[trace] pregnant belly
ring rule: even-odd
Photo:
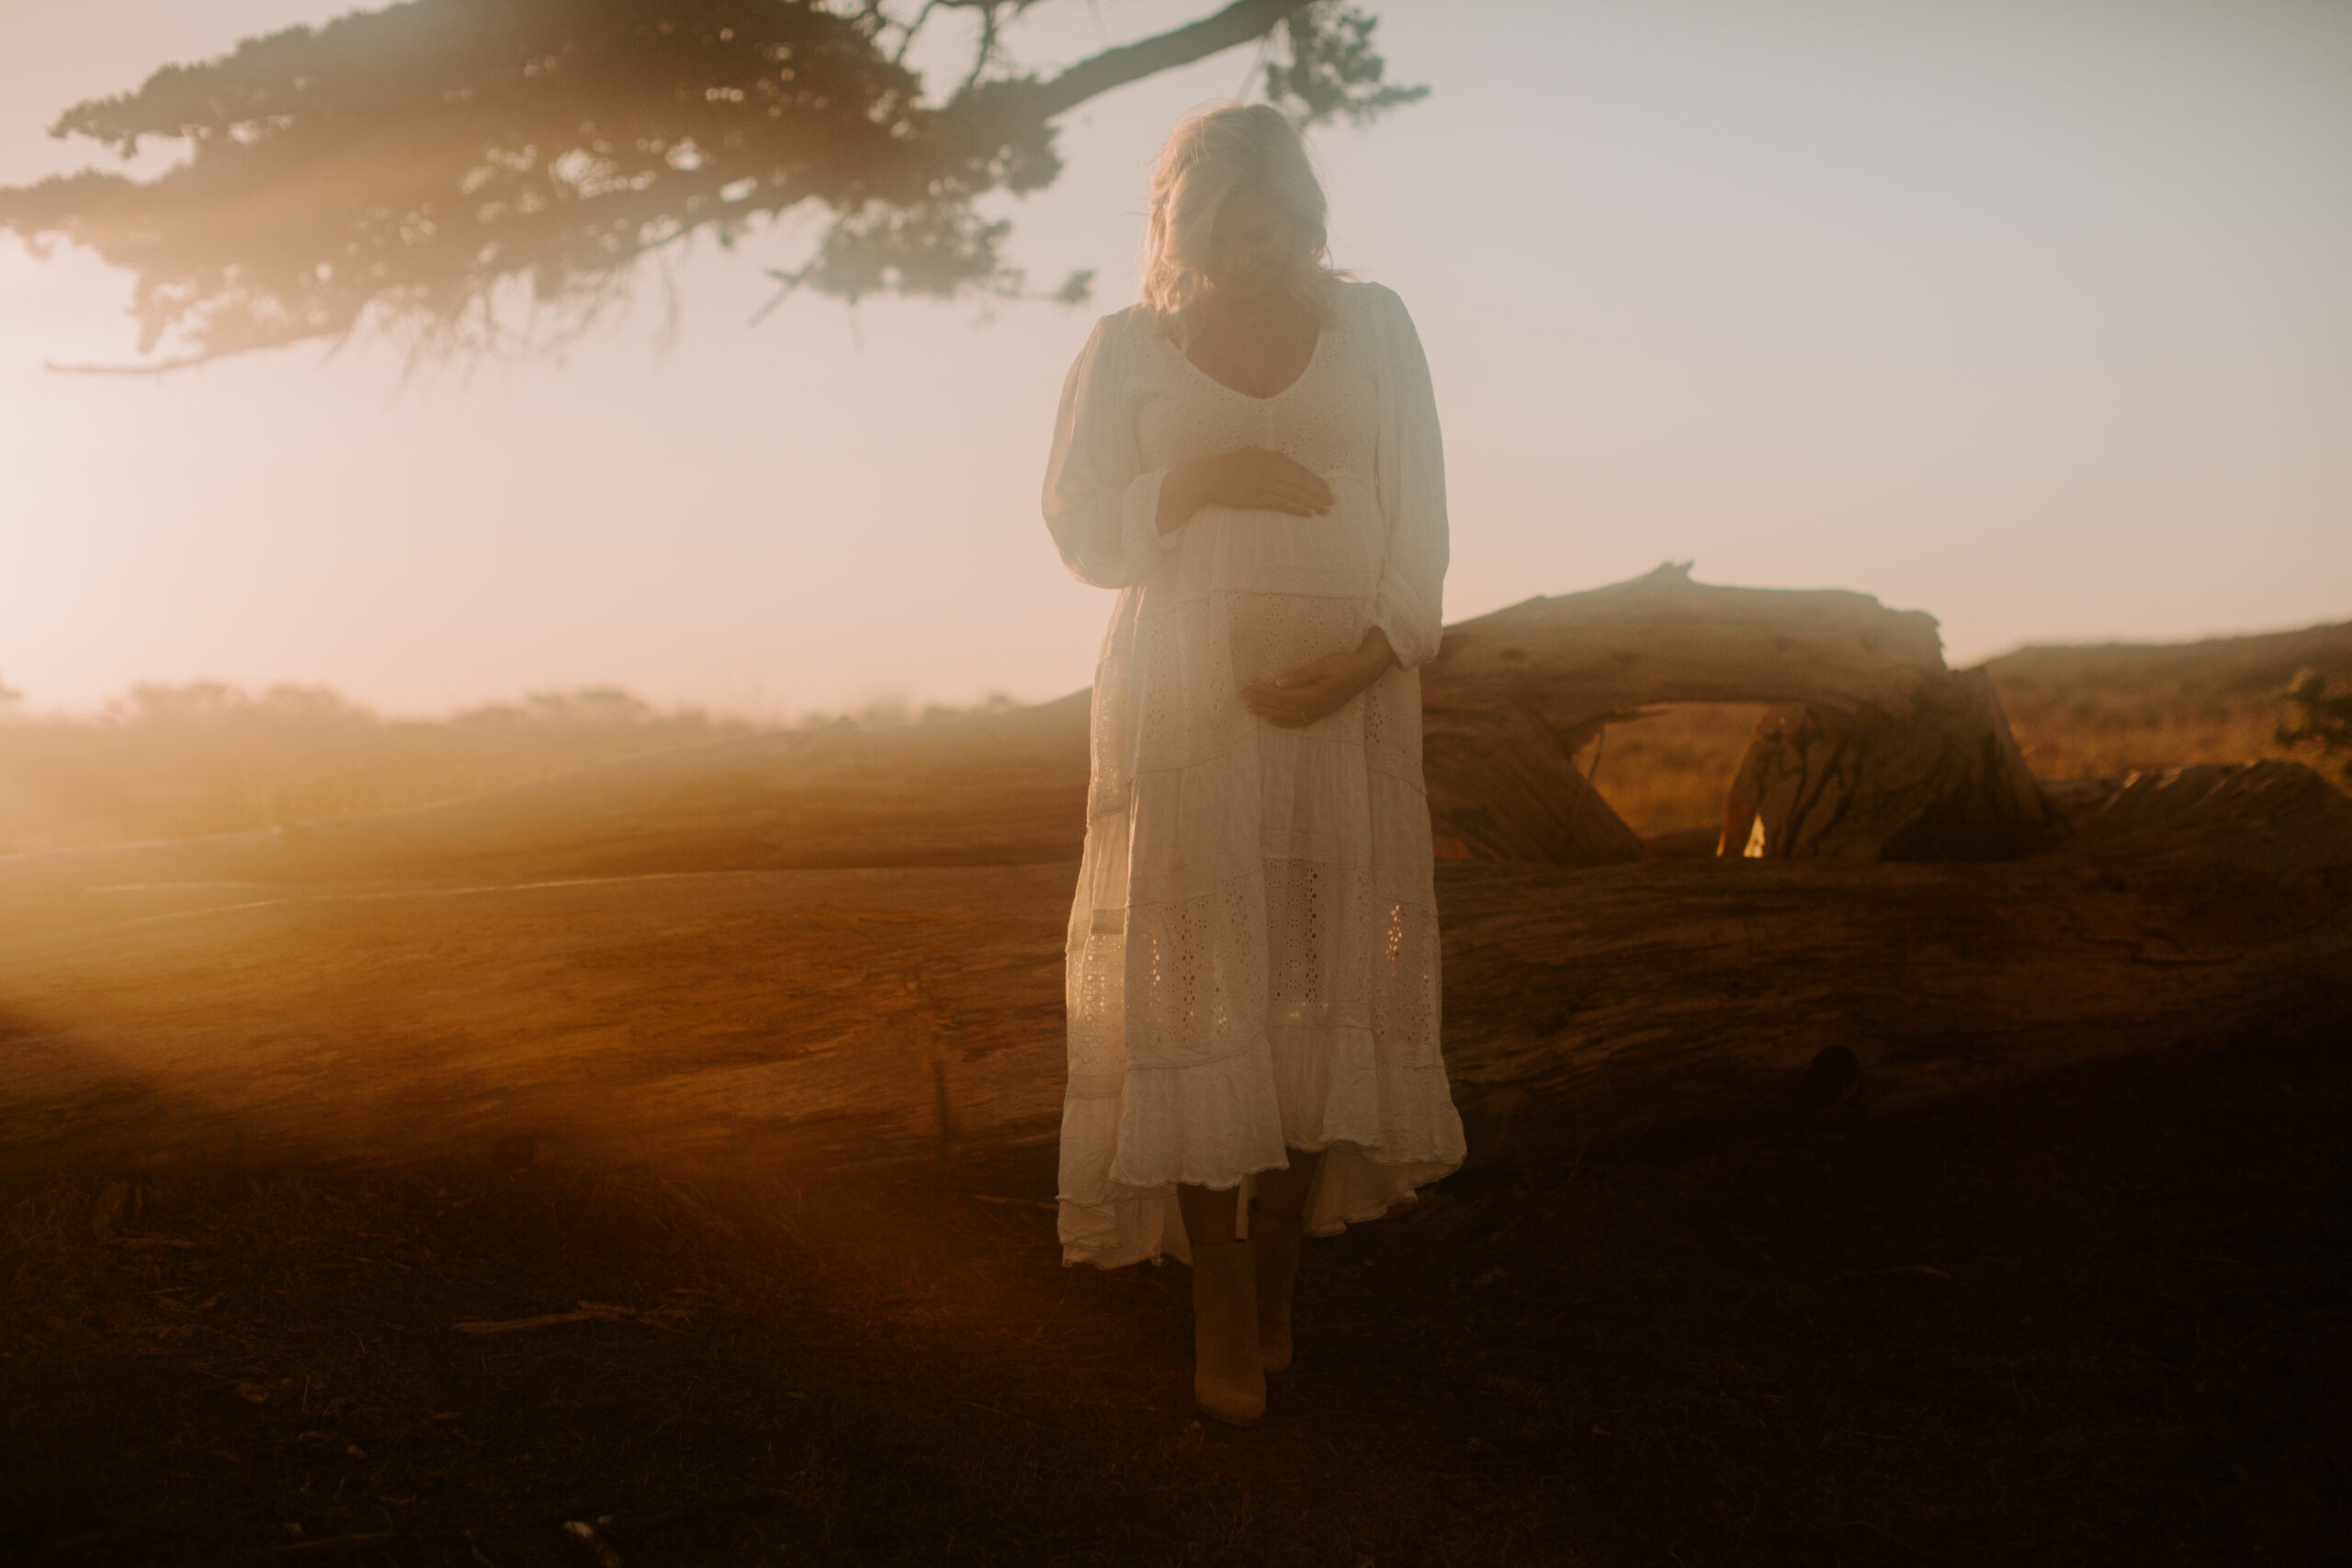
[[[1235,591],[1215,597],[1213,625],[1220,621],[1236,691],[1252,681],[1275,679],[1314,660],[1357,648],[1369,623],[1374,602],[1368,597]]]
[[[1328,476],[1335,495],[1330,513],[1314,515],[1216,507],[1204,508],[1187,525],[1182,577],[1197,591],[1369,598],[1376,590],[1385,553],[1385,534],[1371,483],[1357,475]]]

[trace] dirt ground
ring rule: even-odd
[[[131,1188],[86,1172],[0,1190],[0,1561],[31,1563],[674,1564],[852,1563],[1715,1564],[2305,1562],[2352,1561],[2346,1213],[2352,1074],[2341,1040],[2299,1038],[2102,1065],[1920,1112],[1873,1114],[1864,1087],[1832,1111],[1653,1137],[1556,1163],[1464,1172],[1399,1215],[1310,1247],[1301,1282],[1300,1356],[1254,1430],[1200,1425],[1190,1408],[1187,1270],[1063,1269],[1053,1241],[1051,1149],[954,1162],[877,1189],[695,1192],[637,1173],[552,1169],[509,1145],[491,1167],[389,1177],[309,1171],[194,1174]],[[593,1314],[490,1335],[455,1326],[583,1311]]]

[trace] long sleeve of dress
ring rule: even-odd
[[[1177,530],[1162,536],[1157,525],[1159,491],[1168,468],[1144,470],[1138,455],[1132,414],[1125,399],[1126,333],[1117,317],[1101,320],[1065,379],[1043,492],[1043,513],[1061,556],[1075,577],[1095,586],[1117,588],[1141,581],[1177,538]]]
[[[1442,589],[1450,552],[1442,443],[1432,381],[1417,332],[1400,299],[1391,289],[1377,288],[1373,303],[1384,372],[1376,480],[1386,533],[1386,551],[1373,619],[1385,634],[1401,668],[1413,669],[1437,653],[1442,623]]]

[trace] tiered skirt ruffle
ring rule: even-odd
[[[1254,1175],[1288,1167],[1287,1149],[1324,1153],[1303,1216],[1307,1233],[1326,1236],[1414,1201],[1417,1190],[1459,1168],[1464,1137],[1442,1066],[1418,1066],[1381,1061],[1369,1030],[1275,1027],[1256,1045],[1217,1061],[1125,1075],[1124,1082],[1072,1083],[1063,1112],[1059,1214],[1065,1261],[1113,1268],[1169,1256],[1189,1263],[1190,1247],[1176,1201],[1177,1182],[1216,1188],[1242,1187],[1243,1230]]]

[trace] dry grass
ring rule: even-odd
[[[2280,696],[2298,671],[2309,667],[2340,678],[2352,674],[2352,622],[2298,631],[2180,645],[2118,645],[2026,648],[1987,661],[2012,727],[2035,773],[2055,778],[2107,775],[2188,763],[2292,756],[2319,766],[2315,753],[2290,751],[2277,741],[2274,731],[2288,714]],[[2322,768],[2343,782],[2335,767]]]
[[[605,688],[546,693],[430,720],[387,718],[322,688],[278,687],[256,695],[223,684],[142,685],[96,718],[8,718],[0,705],[0,853],[230,832],[296,821],[400,809],[454,799],[596,763],[752,734],[763,726],[691,707],[662,710],[624,691]],[[934,721],[967,711],[935,705],[918,711],[901,698],[883,697],[849,716],[870,727]],[[818,712],[795,721],[798,727],[831,722],[835,716]],[[992,697],[980,710],[1011,706],[1011,698]]]
[[[1613,726],[1577,758],[1597,789],[1634,831],[1645,839],[1721,827],[1725,793],[1748,744],[1763,705],[1687,705],[1656,710],[1645,719]]]
[[[2275,730],[2288,716],[2281,694],[2298,671],[2310,667],[2341,679],[2352,675],[2352,622],[2287,633],[2177,645],[2115,645],[2026,648],[1986,662],[2028,763],[2044,778],[2100,776],[2186,764],[2290,757],[2314,764],[2343,785],[2352,783],[2337,765],[2280,745]],[[1578,758],[1601,793],[1642,838],[1711,829],[1721,824],[1724,794],[1762,708],[1752,705],[1689,705],[1614,728]]]
[[[663,713],[623,692],[597,690],[550,694],[434,720],[388,719],[323,689],[280,687],[255,696],[226,685],[141,686],[101,717],[19,719],[0,726],[0,852],[227,832],[299,820],[387,810],[455,798],[619,757],[746,734],[753,727],[690,710]]]

